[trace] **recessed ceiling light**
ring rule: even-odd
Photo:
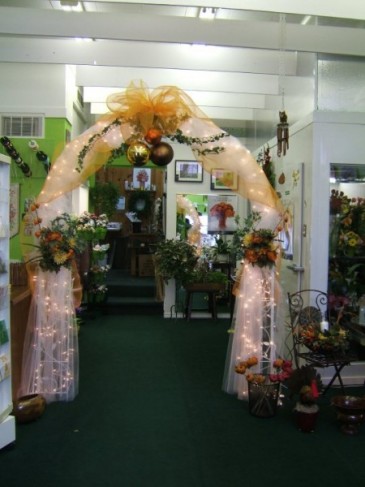
[[[199,9],[199,18],[205,20],[214,20],[215,17],[217,12],[217,8],[210,8],[204,7]]]
[[[69,11],[79,12],[83,11],[82,4],[81,2],[72,0],[60,0],[60,5],[62,10]]]

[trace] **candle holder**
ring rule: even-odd
[[[340,429],[344,434],[351,435],[358,434],[360,425],[365,422],[365,398],[354,396],[341,396],[343,395],[333,397],[331,403],[335,407],[337,414],[337,419],[340,424]]]

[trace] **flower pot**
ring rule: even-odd
[[[42,395],[38,394],[32,394],[18,397],[13,403],[13,409],[12,414],[15,418],[17,423],[28,423],[33,421],[39,418],[44,412],[46,405],[46,400]]]
[[[294,409],[296,425],[299,430],[305,433],[309,433],[314,431],[316,425],[317,419],[319,412],[319,407],[316,403],[310,404],[305,404],[299,401],[296,404]]]
[[[314,431],[315,429],[316,424],[318,415],[318,411],[310,413],[308,412],[295,411],[296,417],[296,424],[298,429],[302,432],[306,433],[310,433]]]
[[[280,382],[258,384],[254,382],[249,382],[248,385],[249,409],[250,414],[256,417],[267,418],[275,416],[279,397],[280,386]]]

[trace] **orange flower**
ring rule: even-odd
[[[268,251],[266,254],[268,259],[273,262],[275,262],[277,257],[277,256],[276,252],[272,251]]]
[[[250,367],[254,366],[258,364],[258,358],[255,356],[248,358],[246,362],[247,366]]]

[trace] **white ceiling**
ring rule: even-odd
[[[91,104],[92,113],[102,113],[106,111],[105,101],[107,94],[124,90],[132,80],[144,80],[151,89],[164,85],[175,85],[187,92],[200,107],[221,127],[242,138],[246,146],[252,150],[275,135],[279,109],[285,108],[291,125],[316,108],[315,77],[317,56],[340,55],[365,56],[365,2],[361,0],[332,1],[328,0],[226,0],[184,0],[184,6],[173,0],[160,0],[156,2],[104,0],[79,2],[80,12],[62,11],[60,1],[50,0],[0,0],[0,62],[53,63],[77,65],[77,84],[84,88],[84,101]],[[214,20],[203,20],[198,15],[204,7],[209,12],[215,8]]]

